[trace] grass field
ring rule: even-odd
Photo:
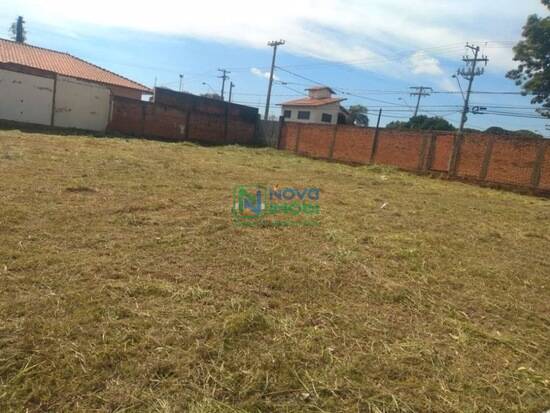
[[[273,150],[236,147],[202,147],[193,145],[1,131],[0,146],[0,411],[193,412],[542,412],[550,408],[550,204],[548,200],[411,175],[382,167],[354,167],[306,159]],[[320,227],[248,228],[234,226],[230,216],[233,186],[254,183],[322,188]]]

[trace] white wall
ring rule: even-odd
[[[335,103],[327,105],[314,107],[296,106],[283,106],[281,115],[284,116],[285,110],[291,110],[291,118],[285,118],[286,121],[305,123],[336,124],[338,120],[338,115],[340,111],[340,103]],[[298,111],[310,111],[310,120],[298,119]],[[328,123],[322,122],[322,116],[324,113],[332,115],[332,122]]]
[[[54,83],[53,79],[31,75],[0,69],[0,119],[29,123],[45,125],[50,125],[52,112]]]
[[[55,103],[54,126],[70,128],[76,128],[94,131],[104,131],[108,123],[110,108],[110,89],[104,86],[90,82],[86,82],[58,75],[57,79],[55,99]]]

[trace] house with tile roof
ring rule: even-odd
[[[105,131],[110,119],[113,98],[124,98],[141,101],[143,95],[154,93],[148,87],[64,52],[60,52],[0,38],[0,120],[4,120],[31,124],[96,131]]]
[[[282,115],[286,121],[305,123],[335,124],[342,123],[346,123],[346,119],[349,114],[346,109],[341,106],[341,103],[347,99],[332,96],[336,93],[329,87],[325,86],[318,86],[307,89],[308,93],[308,97],[298,99],[285,102],[280,104],[282,108]]]
[[[19,71],[25,73],[43,75],[59,75],[106,86],[110,89],[113,96],[122,96],[141,100],[142,94],[152,94],[152,90],[146,86],[64,52],[56,51],[0,38],[0,69]]]

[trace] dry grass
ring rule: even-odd
[[[0,411],[195,412],[540,412],[550,408],[550,201],[421,177],[377,167],[352,167],[305,159],[272,150],[233,147],[205,148],[188,144],[167,144],[136,140],[65,137],[6,131],[0,133]],[[243,228],[232,225],[230,210],[233,185],[257,183],[321,187],[323,216],[319,228]]]

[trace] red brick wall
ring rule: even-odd
[[[284,150],[293,151],[295,150],[296,146],[297,139],[301,124],[295,123],[286,123],[283,125],[280,145],[280,149]]]
[[[215,115],[198,112],[192,112],[190,117],[189,126],[189,139],[201,142],[214,143],[226,143],[224,117],[223,115]]]
[[[185,137],[186,114],[174,109],[165,106],[161,107],[156,105],[146,104],[145,106],[145,117],[143,121],[143,135],[156,138],[168,138],[176,140],[181,140]]]
[[[539,185],[537,189],[538,193],[550,193],[550,141],[527,138],[510,138],[479,133],[467,134],[463,137],[456,165],[456,177],[482,180],[485,163],[487,175],[484,181],[494,184],[505,184],[527,189],[531,189],[537,155],[542,160]],[[370,163],[373,147],[375,129],[341,125],[337,125],[334,140],[334,126],[310,124],[284,123],[281,132],[280,149],[292,151],[296,151],[296,142],[299,142],[299,154],[319,158],[329,158],[331,147],[334,141],[332,159],[352,163]],[[389,165],[412,171],[434,171],[448,173],[455,144],[455,135],[448,132],[421,132],[380,129],[378,136],[378,143],[374,159],[375,163]],[[540,157],[542,145],[546,147],[543,159]]]
[[[434,171],[445,172],[449,172],[449,165],[453,149],[454,135],[450,134],[446,135],[440,135],[436,136],[436,138],[433,155],[432,161],[430,169]]]
[[[421,150],[426,133],[391,130],[384,129],[379,131],[379,140],[375,158],[375,163],[394,166],[407,170],[417,170],[419,166]]]
[[[459,157],[457,168],[457,176],[461,177],[478,179],[481,175],[482,167],[485,156],[487,146],[489,139],[488,135],[473,134],[469,134],[464,136]]]
[[[530,186],[536,157],[537,147],[537,141],[533,139],[521,139],[497,138],[494,144],[488,171],[487,180],[491,182],[500,183],[518,184],[522,186]]]
[[[331,147],[334,135],[334,126],[320,125],[310,125],[301,129],[299,140],[298,153],[308,156],[318,158],[329,158],[330,152],[330,147]]]
[[[228,114],[230,118],[243,120],[252,123],[256,122],[258,115],[258,109],[251,107],[191,94],[184,92],[178,92],[162,88],[155,88],[154,103],[173,107],[183,111],[199,112],[212,114],[223,115]]]
[[[256,125],[251,124],[243,121],[237,120],[229,120],[228,125],[228,136],[227,143],[248,144],[252,144],[254,139],[254,135],[256,130]]]
[[[122,133],[130,135],[139,135],[143,134],[144,122],[144,116],[143,111],[146,111],[147,103],[128,99],[114,99],[113,104],[111,118],[110,122],[108,126],[108,130]]]
[[[340,161],[356,163],[368,163],[370,160],[374,136],[374,129],[359,128],[350,126],[339,125],[337,131],[333,154],[333,159]]]
[[[190,108],[190,112],[181,108],[163,104],[157,104],[115,96],[113,100],[113,106],[111,120],[108,127],[109,131],[122,133],[131,135],[171,140],[189,140],[215,144],[235,143],[248,144],[254,142],[255,128],[255,119],[251,116],[244,116],[240,113],[234,116],[229,109],[227,116],[223,113],[204,112]]]
[[[541,172],[541,176],[539,186],[541,189],[550,191],[550,142],[546,142],[545,147],[545,154],[542,165]]]

